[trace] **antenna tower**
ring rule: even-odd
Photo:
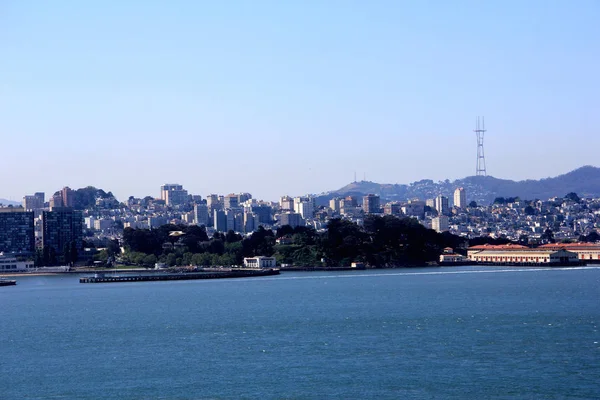
[[[477,117],[476,122],[476,129],[473,131],[476,133],[477,141],[477,157],[476,172],[476,176],[486,176],[486,165],[483,145],[484,141],[485,127],[485,122],[484,117]]]

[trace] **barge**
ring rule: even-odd
[[[97,274],[92,277],[84,277],[80,278],[80,283],[103,283],[126,282],[159,281],[186,280],[213,279],[236,278],[269,276],[276,275],[280,273],[279,269],[271,268],[269,269],[232,269],[231,271],[206,273],[198,272],[177,273],[165,274],[139,275],[106,276],[103,274]]]

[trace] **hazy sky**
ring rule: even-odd
[[[600,4],[597,0],[555,1],[423,1],[280,0],[276,1],[126,1],[47,1],[5,0],[0,2],[0,112],[2,186],[0,196],[17,200],[36,191],[53,192],[66,185],[75,188],[91,185],[113,191],[121,201],[130,196],[159,195],[159,186],[166,182],[181,183],[193,194],[251,192],[255,197],[273,200],[284,194],[297,195],[337,189],[357,177],[383,183],[406,183],[421,179],[455,179],[474,174],[476,161],[475,117],[486,115],[485,146],[488,174],[501,178],[520,179],[554,176],[586,164],[600,165]]]

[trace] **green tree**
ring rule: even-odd
[[[150,255],[145,255],[142,260],[142,265],[146,268],[154,268],[156,263],[157,263],[157,257],[153,254],[148,254]]]
[[[577,203],[580,203],[581,199],[580,198],[576,193],[572,192],[569,192],[565,197],[565,199],[567,199]]]

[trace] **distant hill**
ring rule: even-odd
[[[440,194],[451,197],[456,187],[464,187],[467,192],[468,201],[473,200],[480,204],[491,204],[496,197],[518,197],[529,200],[540,199],[544,200],[554,197],[561,197],[571,192],[575,192],[581,197],[600,197],[600,168],[589,166],[585,166],[565,174],[552,178],[533,180],[515,181],[495,178],[491,176],[473,176],[453,181],[448,180],[436,182],[427,179],[407,184],[379,184],[374,182],[364,181],[351,183],[337,190],[325,193],[318,197],[318,203],[324,205],[330,198],[347,196],[351,195],[360,196],[370,193],[376,194],[388,201],[403,201],[414,198],[426,199],[435,197]]]
[[[1,198],[0,199],[0,204],[1,204],[5,206],[11,205],[16,206],[20,206],[21,204],[21,202],[14,201]]]

